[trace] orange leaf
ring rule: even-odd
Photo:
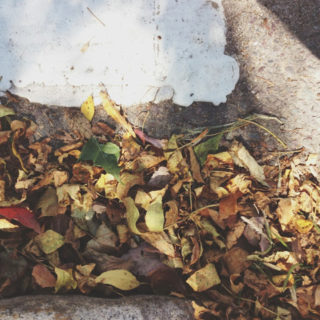
[[[237,201],[242,195],[243,194],[239,191],[236,192],[231,194],[224,198],[220,200],[219,207],[219,214],[220,218],[224,220],[230,218],[228,217],[233,216],[237,214],[238,210],[238,206]]]

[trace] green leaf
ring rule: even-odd
[[[146,213],[145,220],[147,226],[150,232],[161,232],[163,231],[164,219],[164,215],[162,205],[162,197],[160,194],[149,206]]]
[[[112,154],[116,156],[117,160],[118,161],[120,157],[120,148],[116,145],[113,143],[109,142],[101,146],[101,148],[103,152],[108,154]]]
[[[120,148],[116,145],[110,142],[104,145],[99,144],[96,138],[92,137],[84,146],[81,152],[80,156],[79,161],[93,161],[94,165],[100,166],[100,167],[104,168],[106,172],[112,174],[119,182],[120,178],[120,169],[118,165],[118,161],[120,156]]]
[[[96,283],[101,283],[114,286],[115,287],[121,290],[130,290],[134,289],[140,285],[140,283],[133,274],[126,270],[122,269],[117,269],[119,270],[112,270],[104,272],[98,276],[95,280]]]
[[[64,237],[60,234],[52,230],[47,230],[46,232],[42,233],[35,237],[36,242],[40,248],[45,254],[49,254],[54,252],[58,249],[64,245]]]
[[[3,117],[10,115],[14,115],[15,113],[12,109],[5,106],[1,104],[0,105],[0,118]]]
[[[208,154],[213,154],[217,152],[219,147],[219,144],[223,134],[221,133],[217,135],[198,145],[194,147],[194,151],[201,165],[203,165],[205,162],[207,158]]]

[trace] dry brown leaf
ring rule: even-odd
[[[32,271],[32,275],[38,285],[43,288],[54,287],[55,287],[56,283],[56,279],[52,273],[43,265],[42,264],[38,264],[34,266]]]
[[[8,142],[9,139],[11,134],[11,131],[1,131],[0,134],[0,145]]]
[[[198,182],[199,183],[204,183],[200,170],[200,166],[196,157],[194,151],[192,147],[188,147],[189,154],[190,158],[190,167],[194,180]]]
[[[79,149],[83,146],[83,142],[74,142],[76,143],[69,144],[59,148],[60,149],[55,150],[54,155],[56,156],[60,156],[66,153],[68,153],[73,150]]]
[[[250,270],[248,268],[244,273],[244,284],[250,288],[254,290],[255,294],[259,297],[268,297],[269,299],[281,293],[282,289],[278,289],[273,285],[269,283],[268,279],[265,275],[261,274],[256,274]]]
[[[286,198],[284,199],[280,199],[276,213],[278,217],[281,227],[283,231],[286,231],[291,229],[291,224],[294,223],[294,220],[296,216],[297,208],[297,203],[295,199],[290,198]]]
[[[167,202],[166,201],[166,205],[170,208],[169,209],[165,214],[165,222],[166,220],[165,226],[167,227],[177,222],[178,218],[178,214],[179,214],[177,202],[175,200],[171,200]]]
[[[211,191],[217,194],[219,198],[222,198],[229,194],[228,190],[221,186],[222,184],[230,179],[233,174],[232,172],[220,171],[213,171],[210,175],[210,187]]]
[[[149,276],[152,288],[154,293],[159,294],[164,294],[168,295],[172,292],[177,292],[184,293],[186,289],[185,290],[185,285],[179,274],[173,269],[165,265],[159,266],[159,268],[150,273]]]
[[[201,242],[196,239],[195,237],[191,237],[191,240],[193,244],[192,252],[190,260],[190,265],[192,265],[196,263],[200,258],[203,252],[203,250]]]
[[[143,176],[139,173],[132,174],[127,172],[123,172],[120,176],[120,183],[118,183],[116,192],[117,196],[120,200],[124,199],[128,194],[130,188],[136,185],[143,185],[144,183]]]
[[[94,167],[91,166],[83,163],[75,163],[72,168],[72,178],[71,182],[74,183],[79,183],[86,184],[90,181],[92,181],[94,176],[95,176],[95,172]]]
[[[130,231],[127,225],[121,224],[119,224],[115,227],[117,228],[117,232],[119,239],[120,244],[124,244],[125,243],[129,240],[130,236]]]
[[[98,135],[106,135],[112,137],[114,136],[115,132],[115,130],[110,127],[110,126],[103,122],[99,121],[95,123],[94,123],[92,127],[92,130],[93,134]]]
[[[224,198],[220,200],[219,205],[219,211],[220,219],[226,220],[230,218],[231,216],[235,216],[238,212],[239,208],[237,201],[242,195],[243,194],[239,191],[235,192],[237,193],[233,193]]]
[[[52,151],[52,147],[47,143],[49,143],[51,139],[50,138],[46,138],[38,142],[36,142],[30,145],[29,146],[28,148],[32,150],[36,151],[37,155],[35,159],[35,161],[34,165],[36,165],[40,166],[39,168],[44,165],[48,162],[48,156],[51,152]],[[30,153],[29,157],[33,154],[31,153]]]
[[[306,318],[311,312],[318,317],[320,316],[320,310],[319,306],[315,306],[315,292],[317,288],[317,285],[312,285],[310,286],[297,288],[296,292],[297,296],[297,303],[298,309],[301,314],[301,316]]]
[[[245,225],[242,221],[238,221],[227,234],[226,241],[226,246],[229,250],[230,249],[236,244],[237,244],[238,240],[242,235],[244,231],[245,227]]]
[[[238,174],[233,178],[229,180],[226,187],[230,193],[234,193],[238,191],[238,190],[244,194],[251,193],[251,187],[252,183],[248,176],[244,174]]]
[[[242,291],[244,287],[244,283],[241,282],[241,275],[239,274],[234,274],[230,275],[230,281],[231,289],[234,293],[238,294]]]
[[[141,170],[149,169],[156,166],[162,162],[165,161],[165,157],[161,156],[157,156],[143,152],[142,152],[140,156],[136,158],[136,159],[132,162],[136,164],[135,169],[136,170],[140,171]]]
[[[82,294],[89,294],[96,285],[95,281],[93,276],[91,276],[91,273],[95,267],[95,263],[89,263],[91,264],[83,265],[78,265],[76,266],[77,272],[74,273],[74,277],[77,282],[78,287]]]
[[[56,190],[54,188],[50,187],[43,193],[43,194],[40,198],[38,202],[37,201],[36,210],[41,209],[41,217],[50,216],[57,216],[59,207],[58,202],[58,198],[56,194]]]
[[[233,161],[230,153],[228,152],[220,152],[222,153],[213,154],[209,154],[205,163],[204,166],[205,171],[211,171],[215,169],[232,169],[233,171]]]
[[[10,124],[11,130],[14,131],[20,130],[24,131],[26,128],[26,123],[23,121],[17,120],[13,120]]]
[[[238,166],[246,168],[250,173],[253,178],[254,178],[264,186],[268,186],[263,169],[250,154],[242,144],[236,141],[231,145],[230,152],[234,162]]]
[[[247,260],[248,252],[243,249],[239,247],[235,247],[227,251],[224,257],[224,261],[229,272],[229,275],[236,274],[240,274],[250,266],[250,262]]]
[[[170,239],[165,232],[148,232],[140,234],[140,237],[157,249],[162,253],[166,255],[171,257],[175,257],[175,250],[173,245],[170,240]]]
[[[88,250],[84,251],[83,255],[88,261],[92,261],[96,264],[96,268],[98,272],[103,272],[111,270],[120,269],[132,270],[134,263],[130,260],[123,257],[119,258],[119,257],[114,256],[104,253],[98,252],[92,249],[86,249]]]
[[[204,318],[210,314],[212,314],[216,319],[216,317],[221,318],[219,313],[214,312],[208,308],[199,305],[194,301],[192,301],[192,306],[194,310],[194,314],[193,315],[195,320],[201,320],[206,319]]]
[[[117,236],[112,230],[103,223],[98,227],[98,228],[94,238],[88,241],[86,248],[87,250],[90,249],[103,253],[111,253],[115,251],[117,246],[118,237]]]
[[[291,267],[298,264],[298,262],[294,253],[289,251],[276,251],[276,252],[266,257],[263,258],[264,262],[271,263],[275,264],[276,265],[283,270],[287,272],[288,272]]]

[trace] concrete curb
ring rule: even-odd
[[[117,299],[107,299],[81,296],[63,295],[58,296],[44,295],[24,296],[0,300],[0,320],[7,320],[19,319],[28,320],[97,320],[101,319],[124,320],[181,320],[189,320],[193,319],[193,312],[190,302],[180,299],[162,296],[134,296]]]

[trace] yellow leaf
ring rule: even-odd
[[[164,153],[167,160],[167,167],[171,173],[176,173],[180,171],[181,170],[181,166],[177,166],[183,161],[185,165],[185,162],[181,152],[178,148],[177,140],[178,136],[173,134],[168,142],[167,149],[171,151],[169,151]]]
[[[114,177],[113,175],[106,173],[108,174],[101,174],[98,180],[95,185],[95,189],[99,192],[100,192],[104,191],[105,195],[105,197],[109,199],[113,199],[117,198],[116,192],[117,188],[117,181]]]
[[[94,101],[92,96],[89,96],[85,102],[81,105],[81,111],[88,120],[91,121],[94,115],[94,111],[95,106],[94,105]]]
[[[122,200],[126,208],[126,214],[128,225],[128,226],[133,233],[137,234],[141,234],[141,233],[137,228],[136,224],[138,220],[140,215],[138,210],[132,198],[128,197]]]
[[[77,287],[77,283],[72,274],[72,269],[69,269],[65,270],[55,267],[55,272],[57,276],[57,279],[55,287],[55,293],[56,293],[63,288],[64,288],[67,290],[76,289]]]
[[[80,185],[78,185],[74,184],[74,185],[69,184],[65,184],[55,190],[58,198],[58,202],[60,206],[65,206],[65,207],[71,204],[70,198],[76,202],[79,202],[80,194]]]
[[[119,270],[113,270],[107,271],[101,274],[95,279],[96,283],[101,283],[114,286],[115,287],[121,290],[130,290],[134,289],[140,285],[140,283],[133,274],[126,270],[122,269],[117,269]]]
[[[283,286],[284,282],[287,280],[287,285],[286,287],[292,287],[294,284],[294,278],[292,274],[290,274],[288,280],[287,279],[287,273],[283,275],[276,275],[272,277],[272,280],[275,285],[279,287],[282,286]]]
[[[149,231],[154,232],[161,232],[163,231],[164,221],[164,214],[162,206],[162,197],[160,194],[149,206],[147,212],[146,211],[145,221]]]
[[[42,233],[35,237],[36,242],[40,248],[44,253],[48,254],[52,253],[64,245],[64,237],[58,233],[52,230],[47,230],[46,232]]]
[[[76,267],[77,271],[80,271],[78,272],[85,276],[90,276],[90,275],[95,267],[97,265],[94,263],[89,263],[91,264],[83,265],[77,265]]]
[[[221,283],[221,281],[214,265],[214,264],[210,263],[206,265],[206,266],[192,274],[186,281],[192,288],[194,291],[201,292]]]
[[[13,224],[6,219],[0,219],[0,230],[10,229],[14,229],[19,228],[19,226],[14,224]]]
[[[138,190],[136,194],[135,201],[136,204],[140,206],[144,209],[147,210],[148,206],[149,208],[150,203],[152,200],[151,196],[147,193],[141,190]]]
[[[116,110],[115,104],[110,98],[106,92],[101,91],[100,94],[100,98],[101,96],[103,106],[105,110],[108,114],[111,117],[127,131],[131,136],[136,137],[136,136],[132,128],[132,127],[127,121],[120,113],[117,109]]]
[[[300,233],[309,233],[310,231],[313,227],[313,222],[302,218],[300,218],[295,221],[295,226],[296,230]]]
[[[21,167],[22,168],[24,172],[28,172],[28,171],[25,167],[22,159],[18,151],[17,151],[15,143],[19,136],[19,131],[15,131],[12,140],[11,147],[13,155],[19,160]]]
[[[15,113],[13,109],[12,111],[12,109],[1,104],[0,105],[0,118],[3,117],[11,115],[14,115]]]

